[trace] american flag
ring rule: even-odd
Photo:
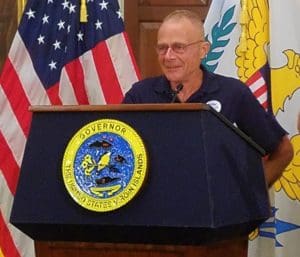
[[[0,256],[10,257],[25,256],[34,256],[33,241],[9,223],[9,218],[13,200],[16,190],[20,167],[29,130],[32,115],[28,110],[29,105],[51,105],[119,103],[130,86],[140,78],[129,44],[127,35],[124,31],[124,25],[117,0],[28,0],[24,13],[7,58],[0,77],[0,203]],[[80,22],[80,12],[84,6],[87,10],[87,22]]]

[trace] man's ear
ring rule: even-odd
[[[201,59],[205,58],[205,57],[209,51],[210,49],[210,43],[208,41],[204,41],[203,43],[202,41],[200,52],[201,50]]]

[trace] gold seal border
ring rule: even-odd
[[[92,211],[103,212],[111,211],[122,207],[134,198],[141,188],[147,175],[147,156],[144,144],[141,138],[138,134],[132,127],[125,123],[114,119],[99,119],[101,120],[94,121],[81,128],[71,139],[67,145],[63,159],[62,168],[63,178],[66,189],[73,199],[76,202],[83,207]],[[133,174],[127,186],[123,190],[123,191],[116,195],[106,199],[98,199],[93,197],[82,191],[76,182],[74,174],[74,163],[76,154],[79,148],[85,140],[98,133],[103,133],[106,132],[110,132],[119,135],[129,143],[134,155],[134,169]]]

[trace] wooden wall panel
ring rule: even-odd
[[[1,72],[3,65],[4,62],[7,56],[12,41],[17,29],[17,1],[11,0],[0,0],[0,37],[0,72]]]
[[[139,66],[142,67],[143,73],[143,77],[147,77],[152,76],[158,74],[160,74],[160,69],[159,64],[157,58],[156,52],[154,47],[155,45],[157,35],[157,31],[159,27],[160,23],[152,22],[142,22],[139,27],[140,31],[139,53],[138,60],[139,58]]]
[[[176,0],[172,1],[168,0],[132,0],[128,1],[125,1],[125,24],[127,33],[128,33],[135,57],[141,72],[142,78],[158,75],[161,73],[156,58],[156,54],[153,47],[156,45],[156,36],[159,25],[163,18],[171,12],[177,9],[186,9],[193,10],[199,13],[204,20],[207,14],[211,0]]]

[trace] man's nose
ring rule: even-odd
[[[165,55],[166,58],[174,58],[175,56],[173,49],[170,47],[169,46]]]

